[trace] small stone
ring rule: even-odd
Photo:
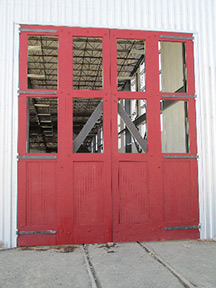
[[[106,244],[107,248],[109,248],[114,247],[114,243],[113,242],[109,242]]]

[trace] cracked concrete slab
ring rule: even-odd
[[[69,287],[78,288],[91,287],[91,285],[86,268],[82,250],[80,246],[70,253],[61,253],[64,251],[52,249],[45,250],[41,249],[31,250],[12,250],[0,251],[0,261],[1,265],[0,270],[0,287],[4,288],[33,287],[47,288],[60,287]]]
[[[51,288],[60,287],[87,288],[148,288],[180,288],[185,287],[216,288],[216,242],[191,241],[141,242],[143,243],[118,243],[114,245],[101,244],[81,246],[51,247],[38,247],[23,249],[0,250],[0,287],[4,288],[33,287]]]
[[[138,288],[142,287],[161,288],[178,288],[183,287],[176,277],[171,274],[168,270],[154,259],[136,243],[121,243],[113,248],[108,248],[104,245],[92,245],[88,246],[88,250],[91,262],[96,273],[100,286],[104,288],[118,287],[119,288]]]
[[[147,247],[154,253],[159,256],[185,278],[195,287],[204,288],[216,288],[216,241],[209,241],[189,240],[187,241],[175,241],[153,242],[142,242]]]

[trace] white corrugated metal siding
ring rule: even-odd
[[[18,24],[27,24],[60,25],[90,27],[99,27],[150,30],[159,30],[189,32],[195,33],[195,60],[197,103],[197,120],[199,163],[200,220],[201,224],[201,238],[210,238],[216,235],[216,154],[215,150],[216,142],[216,99],[215,95],[216,87],[216,0],[211,0],[0,0],[0,34],[1,38],[0,53],[0,171],[0,240],[5,241],[5,247],[12,247],[16,245],[16,202],[17,188],[16,169],[17,137],[18,133],[17,124],[18,115],[17,111],[18,55]]]

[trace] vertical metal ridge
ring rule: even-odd
[[[0,202],[2,206],[0,214],[0,238],[4,243],[6,247],[11,247],[11,230],[12,222],[11,218],[12,210],[11,206],[12,196],[11,186],[12,180],[11,169],[12,171],[12,159],[11,161],[12,153],[12,125],[13,97],[12,93],[13,81],[13,12],[14,14],[13,1],[7,2],[8,1],[3,1],[1,9],[0,9],[2,13],[1,18],[1,34],[3,39],[0,52],[2,73],[0,79],[0,103],[1,111],[0,109],[1,118],[0,116],[1,127],[0,131],[4,131],[3,132],[0,137],[0,154],[1,161],[0,174]]]

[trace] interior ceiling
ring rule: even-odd
[[[29,36],[28,39],[28,89],[57,89],[58,81],[58,37],[42,36]]]
[[[58,37],[48,36],[37,36],[31,35],[28,39],[28,89],[45,89],[58,90]],[[73,89],[78,90],[103,90],[103,67],[102,44],[102,38],[73,37]],[[47,152],[57,152],[57,99],[45,98],[38,98],[34,97],[29,101],[30,121],[30,128],[29,141],[30,149],[43,149]],[[128,90],[128,85],[142,63],[144,63],[144,41],[140,40],[131,40],[117,39],[117,64],[118,90]],[[74,136],[77,135],[81,128],[86,122],[97,106],[100,99],[84,99],[80,101],[74,99],[73,118]],[[85,143],[90,143],[91,136],[97,131],[92,130]],[[100,126],[102,122],[102,117],[100,117],[99,121],[96,126]],[[44,125],[45,122],[49,125]]]
[[[103,64],[102,49],[102,38],[84,38],[74,37],[73,40],[73,89],[80,90],[80,89],[85,90],[103,90],[103,67],[102,62]]]
[[[131,80],[136,82],[137,76],[137,72],[140,73],[139,69],[142,64],[145,63],[145,48],[144,41],[142,40],[117,39],[117,70],[118,86],[118,90],[122,91],[127,90],[131,90]],[[138,91],[145,89],[144,85],[143,87],[140,86],[135,89]],[[142,70],[142,74],[146,73]]]

